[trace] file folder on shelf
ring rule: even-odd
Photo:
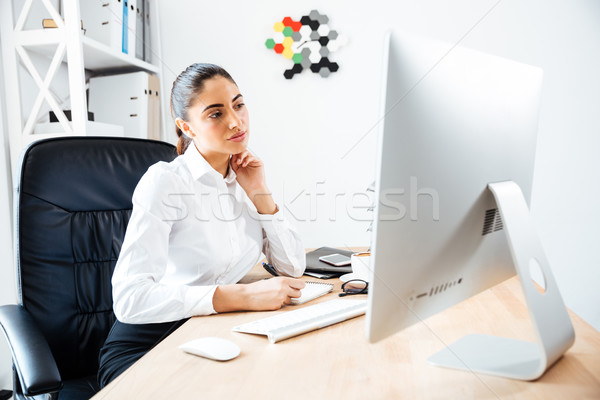
[[[149,77],[149,83],[150,93],[148,105],[149,118],[148,139],[162,140],[161,133],[161,121],[160,117],[161,115],[159,90],[160,92],[160,81],[158,76],[150,74]]]
[[[128,46],[129,42],[128,37],[128,5],[126,1],[123,1],[122,25],[121,33],[122,31],[121,40],[121,44],[122,52],[128,54]]]
[[[150,21],[151,7],[150,0],[139,0],[143,2],[144,23],[143,32],[144,61],[151,63],[152,62],[151,41],[151,25]]]
[[[80,1],[80,10],[83,27],[86,31],[86,36],[105,44],[117,51],[134,56],[139,59],[150,62],[150,12],[148,0],[114,0],[92,1]]]
[[[116,0],[105,0],[101,1],[80,1],[80,13],[86,37],[96,40],[110,47],[116,51],[127,53],[126,49],[127,47],[123,40],[123,36],[127,31],[124,27],[123,21],[126,14],[125,2],[120,2]]]
[[[139,59],[144,60],[144,4],[145,4],[143,0],[138,0],[136,6],[136,15],[135,38],[135,57]]]
[[[144,72],[134,72],[125,74],[97,77],[91,78],[89,88],[89,110],[95,114],[96,121],[120,125],[124,127],[124,135],[129,137],[161,139],[160,130],[160,82],[157,76]]]
[[[127,27],[127,51],[123,51],[134,56],[136,52],[136,21],[137,23],[136,10],[137,0],[123,0],[124,5],[127,9],[127,17],[124,16],[123,21],[127,21],[126,25]],[[124,41],[125,44],[125,38]]]

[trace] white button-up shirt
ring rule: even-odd
[[[302,275],[306,266],[305,251],[298,233],[279,210],[275,215],[260,215],[236,180],[236,175],[231,167],[226,178],[212,168],[192,143],[186,152],[170,163],[160,162],[150,167],[138,184],[133,195],[133,210],[112,279],[114,311],[120,322],[140,324],[173,321],[197,315],[215,314],[212,301],[216,286],[237,283],[262,257],[261,250],[281,274],[297,277]]]

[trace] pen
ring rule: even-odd
[[[273,265],[263,262],[263,264],[262,264],[265,270],[271,274],[271,275],[275,276],[279,276],[278,272],[277,272],[273,266]]]

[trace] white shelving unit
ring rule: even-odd
[[[95,74],[110,72],[146,71],[162,77],[160,42],[159,37],[158,6],[156,0],[150,2],[152,59],[159,65],[154,65],[136,58],[131,54],[125,54],[84,35],[81,26],[79,0],[62,0],[63,17],[49,0],[25,0],[19,17],[13,22],[13,0],[0,0],[0,17],[3,63],[5,80],[7,119],[11,152],[11,164],[15,167],[22,149],[32,141],[44,138],[68,135],[88,135],[94,126],[94,122],[87,121],[87,108],[85,74],[86,70]],[[72,122],[68,120],[60,107],[59,102],[49,89],[51,83],[58,69],[64,62],[67,66],[70,103]],[[22,63],[39,89],[36,99],[31,110],[21,110],[21,93],[18,70],[18,59]],[[57,25],[57,28],[24,30],[24,26],[34,1],[41,2]],[[40,134],[33,134],[39,113],[44,101],[48,104],[59,120],[62,131],[58,133]],[[30,53],[39,54],[51,60],[49,69],[44,77],[40,75],[30,57]],[[165,121],[164,106],[161,106],[163,133]]]

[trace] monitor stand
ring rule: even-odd
[[[465,336],[429,358],[429,362],[434,365],[522,380],[534,380],[538,378],[570,348],[574,341],[574,330],[537,234],[524,197],[518,185],[511,181],[488,184],[494,196],[502,218],[509,246],[515,267],[524,295],[536,337],[536,343],[487,335],[474,334]],[[531,277],[532,268],[539,268],[545,281],[545,293],[540,293]]]

